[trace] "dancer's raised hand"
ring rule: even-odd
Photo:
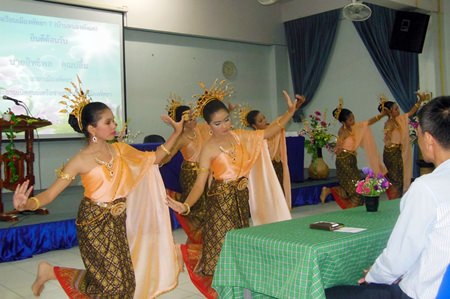
[[[14,193],[13,198],[13,204],[15,209],[19,211],[22,211],[26,209],[26,205],[29,197],[33,189],[33,186],[29,186],[29,180],[25,180],[22,184],[18,184]]]

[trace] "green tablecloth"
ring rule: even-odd
[[[364,269],[369,267],[384,248],[394,225],[399,214],[399,200],[380,201],[379,212],[369,213],[362,207],[300,218],[282,222],[231,231],[227,234],[213,280],[213,285],[221,298],[244,298],[243,290],[248,288],[252,293],[252,298],[285,298],[294,299],[325,298],[324,289],[337,285],[346,284],[356,284],[357,280],[362,277]],[[367,230],[359,233],[347,233],[324,231],[309,228],[309,224],[318,221],[330,221],[343,223],[347,227],[367,228]]]

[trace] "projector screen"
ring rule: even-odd
[[[123,19],[122,13],[37,1],[17,0],[0,0],[0,114],[10,109],[17,115],[26,113],[25,109],[10,100],[4,100],[5,96],[21,101],[28,107],[33,117],[49,120],[53,125],[39,129],[38,137],[46,139],[57,138],[78,138],[82,135],[75,132],[67,123],[68,115],[58,112],[65,107],[58,102],[65,100],[61,97],[67,93],[63,88],[72,88],[71,82],[77,83],[77,74],[82,81],[84,90],[88,90],[92,101],[102,101],[111,108],[120,126],[125,117],[124,106]]]

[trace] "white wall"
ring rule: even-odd
[[[282,59],[278,56],[287,57],[282,47],[267,46],[185,36],[133,30],[126,30],[126,60],[127,112],[129,120],[129,125],[132,131],[143,131],[142,137],[152,133],[168,136],[171,130],[160,121],[159,115],[165,112],[166,101],[171,92],[178,94],[186,101],[192,101],[192,95],[203,93],[198,84],[202,80],[209,87],[216,78],[223,79],[222,70],[223,61],[229,60],[234,62],[237,68],[237,75],[231,82],[236,92],[232,102],[247,102],[252,106],[267,113],[269,118],[276,114],[277,107],[275,99],[279,97],[281,90],[289,87],[289,82],[286,71],[281,72],[283,80],[278,82],[276,68],[280,62],[285,69],[288,60]]]
[[[442,60],[442,63],[438,65],[442,72],[438,80],[442,83],[441,86],[441,94],[450,95],[450,85],[449,81],[450,71],[450,5],[449,1],[445,0],[439,0],[441,8],[440,19],[440,29],[441,27],[440,36],[440,41],[439,54]]]
[[[126,27],[138,28],[156,31],[176,33],[242,41],[269,44],[284,43],[283,29],[280,23],[280,5],[264,6],[260,5],[256,0],[166,0],[145,0],[145,6],[142,0],[129,0],[125,2],[128,8]]]

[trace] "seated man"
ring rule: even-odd
[[[337,286],[325,290],[327,298],[343,298],[347,299],[358,298],[417,298],[424,299],[436,297],[446,269],[450,262],[450,96],[436,98],[424,106],[418,113],[419,122],[418,135],[418,142],[425,161],[433,163],[436,168],[432,173],[417,178],[401,199],[400,208],[401,212],[390,237],[387,246],[376,260],[364,278],[359,280],[360,286]]]

